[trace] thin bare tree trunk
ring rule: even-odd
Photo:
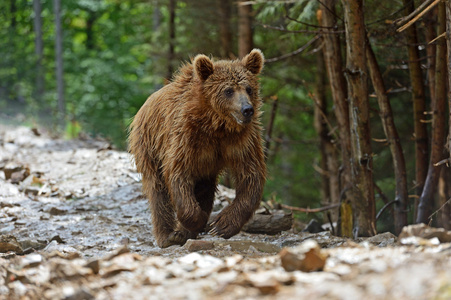
[[[441,174],[438,185],[439,203],[441,209],[440,216],[441,226],[449,231],[451,228],[451,188],[450,184],[451,180],[451,167],[442,167]]]
[[[176,0],[169,0],[169,8],[168,6],[169,12],[169,39],[168,60],[167,79],[171,79],[172,75],[174,71],[173,63],[175,56],[175,18]]]
[[[353,193],[347,192],[351,187],[351,141],[349,133],[349,111],[347,99],[346,83],[343,73],[343,66],[340,39],[337,34],[327,32],[323,36],[324,43],[323,50],[334,106],[334,111],[338,127],[338,134],[339,138],[338,142],[340,146],[342,164],[340,169],[340,174],[331,174],[331,176],[335,176],[339,183],[340,194],[344,196],[340,198],[340,202],[344,204],[353,202]],[[324,0],[320,6],[322,19],[322,26],[329,28],[333,30],[337,27],[337,23],[335,9],[336,0]],[[352,231],[347,230],[351,226],[341,226],[344,224],[352,224],[353,220],[346,220],[342,218],[347,218],[348,214],[341,216],[337,229],[339,235],[352,237]],[[350,219],[353,216],[349,215]]]
[[[363,236],[371,236],[376,234],[375,219],[375,209],[372,156],[369,121],[369,110],[368,87],[367,82],[368,76],[366,62],[366,31],[363,16],[363,0],[342,0],[344,11],[346,39],[347,43],[345,76],[347,80],[350,117],[351,147],[352,161],[352,178],[354,194],[353,213],[354,222],[353,227],[354,235]]]
[[[431,102],[431,103],[435,103],[435,74],[436,52],[436,43],[428,43],[431,41],[436,38],[436,7],[432,11],[425,16],[425,25],[426,29],[425,32],[425,36],[427,44],[426,48],[427,58],[427,66],[428,86]]]
[[[403,152],[399,137],[394,121],[391,105],[387,95],[385,86],[376,57],[368,40],[366,54],[371,78],[377,97],[380,110],[380,115],[384,131],[388,141],[393,160],[393,165],[394,169],[396,186],[395,207],[395,218],[394,222],[395,228],[395,233],[398,235],[402,230],[402,228],[408,224],[407,216],[408,198],[408,192],[405,161]]]
[[[428,172],[424,188],[419,201],[418,210],[417,223],[428,223],[429,219],[431,215],[434,202],[434,197],[437,191],[437,185],[442,165],[435,166],[435,164],[444,159],[446,153],[444,150],[446,134],[445,125],[446,127],[446,119],[447,83],[447,77],[446,41],[440,38],[437,43],[436,83],[436,100],[433,108],[432,123],[431,155],[430,158]],[[440,2],[438,12],[438,36],[446,31],[446,12],[445,3]]]
[[[329,135],[330,129],[327,123],[328,119],[327,100],[325,90],[326,92],[326,71],[323,53],[321,51],[317,53],[317,71],[315,72],[316,84],[314,98],[315,103],[314,108],[314,126],[319,138],[320,157],[321,178],[322,182],[321,187],[322,200],[325,205],[334,204],[338,204],[340,200],[340,194],[338,178],[338,168],[336,152],[331,136]],[[338,210],[331,210],[331,217],[333,221],[338,221]],[[321,39],[318,44],[322,43]]]
[[[424,120],[424,112],[426,111],[425,98],[425,92],[419,56],[417,32],[415,23],[406,29],[406,39],[408,50],[410,76],[412,87],[412,93],[414,113],[414,126],[416,175],[416,194],[421,195],[426,177],[427,173],[428,159],[428,137],[426,124],[421,120]],[[414,1],[408,0],[403,0],[406,15],[408,15],[414,11]]]
[[[232,33],[230,24],[231,22],[231,4],[230,0],[218,0],[220,20],[219,19],[220,35],[221,48],[220,50],[221,56],[225,58],[232,58]]]
[[[446,34],[447,48],[448,70],[447,68],[448,76],[448,106],[449,112],[448,123],[449,127],[448,132],[448,139],[447,143],[448,147],[448,151],[450,155],[448,168],[451,168],[451,64],[450,66],[451,60],[451,1],[446,1]]]
[[[245,3],[238,3],[238,12],[239,22],[238,31],[239,35],[238,46],[238,51],[239,57],[243,57],[249,53],[253,48],[253,41],[252,18],[252,4]],[[246,1],[240,1],[243,2],[248,2]]]
[[[42,103],[45,86],[45,77],[43,65],[43,49],[42,26],[42,21],[41,14],[42,10],[41,5],[41,0],[33,0],[34,21],[35,43],[36,65],[36,89],[35,96],[38,104],[43,107],[44,106]]]
[[[54,7],[55,19],[55,26],[56,30],[55,39],[56,66],[57,93],[58,105],[58,110],[59,114],[58,119],[60,125],[63,125],[65,120],[65,107],[64,90],[63,67],[63,60],[62,49],[63,39],[62,32],[61,13],[60,0],[53,0]]]

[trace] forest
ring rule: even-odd
[[[166,84],[178,67],[200,52],[219,59],[233,59],[242,57],[255,47],[261,49],[267,59],[260,79],[264,113],[262,117],[268,169],[264,200],[301,212],[298,217],[304,220],[316,218],[322,222],[334,224],[336,234],[352,237],[373,235],[377,232],[390,231],[397,234],[408,224],[423,223],[451,229],[451,182],[450,133],[451,119],[450,68],[451,1],[427,0],[364,1],[360,0],[264,0],[246,1],[216,0],[71,0],[4,0],[0,4],[0,122],[46,127],[70,139],[90,135],[109,139],[120,149],[126,150],[127,129],[133,117],[149,95]],[[221,181],[232,186],[226,173]]]

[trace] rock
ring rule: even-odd
[[[14,172],[10,175],[11,183],[17,184],[23,181],[30,173],[28,168],[25,168],[18,171]]]
[[[315,219],[311,219],[310,221],[302,231],[305,232],[313,233],[317,233],[325,231],[319,222]]]
[[[23,257],[21,261],[21,267],[24,268],[31,268],[35,267],[39,265],[43,262],[43,258],[40,254],[32,253],[34,254],[29,254]]]
[[[383,247],[391,245],[394,245],[397,241],[397,237],[391,233],[390,232],[386,232],[384,233],[378,234],[372,237],[367,238],[365,241],[379,247]]]
[[[313,240],[307,240],[298,246],[294,248],[284,248],[279,254],[283,268],[287,271],[291,272],[292,271],[299,270],[305,272],[319,271],[323,270],[326,262],[327,256],[325,253],[323,253],[317,242]]]
[[[14,236],[10,235],[1,235],[0,238],[0,253],[5,253],[11,251],[17,253],[22,253],[23,251],[22,247],[20,245]]]
[[[51,207],[46,211],[51,215],[64,215],[68,213],[70,208],[68,207]]]
[[[192,252],[204,250],[209,250],[214,248],[214,244],[212,241],[198,240],[194,240],[190,239],[185,243],[184,248],[185,248],[189,251]]]
[[[218,247],[229,247],[233,251],[249,251],[249,250],[251,246],[261,252],[270,253],[277,253],[280,251],[280,247],[277,246],[272,244],[261,242],[256,242],[248,240],[216,240],[218,241],[213,241],[214,245]]]
[[[430,227],[424,224],[417,224],[413,225],[405,226],[399,236],[400,241],[405,238],[413,236],[426,239],[431,239],[435,237],[442,243],[447,243],[451,242],[451,231],[447,231],[443,228],[436,228]]]
[[[91,269],[94,274],[98,274],[100,269],[100,262],[97,258],[96,260],[89,261],[86,265],[85,263],[85,267]]]
[[[7,180],[12,178],[13,173],[19,172],[25,169],[24,166],[12,162],[8,162],[4,167],[3,170],[5,175],[5,179]]]

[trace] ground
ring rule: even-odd
[[[166,249],[157,248],[151,232],[150,214],[147,203],[140,190],[140,176],[136,172],[128,153],[112,150],[107,141],[88,139],[66,140],[52,137],[43,131],[28,128],[0,125],[0,170],[0,233],[0,299],[258,299],[449,299],[451,295],[451,246],[447,233],[432,239],[423,239],[413,236],[400,240],[387,232],[370,239],[349,240],[332,236],[328,231],[315,234],[288,231],[275,235],[241,233],[229,240],[204,235],[182,247],[172,246]],[[308,252],[303,252],[308,241],[315,241],[324,264],[321,271],[286,271],[287,266],[295,266],[298,260],[309,260]],[[233,198],[233,191],[222,190],[222,198]],[[283,262],[286,252],[293,253],[293,260]]]

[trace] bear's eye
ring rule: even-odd
[[[232,88],[227,88],[224,93],[225,93],[226,97],[232,97],[234,93],[234,89]]]
[[[249,86],[247,86],[246,89],[247,94],[250,96],[252,95],[253,91],[251,87]]]

